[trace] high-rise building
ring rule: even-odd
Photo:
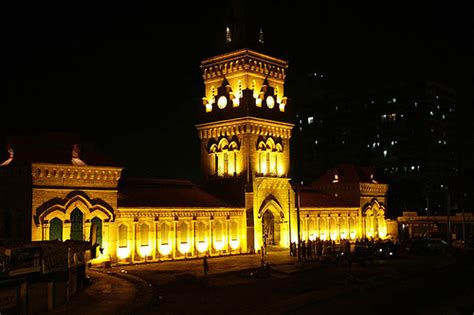
[[[342,89],[327,93],[321,103],[304,107],[299,111],[295,136],[295,154],[309,156],[297,170],[299,177],[307,181],[315,180],[323,171],[341,163],[353,163],[372,166],[376,168],[379,177],[391,185],[389,203],[392,211],[402,210],[445,212],[448,192],[454,205],[458,189],[456,180],[459,171],[456,151],[457,147],[455,133],[455,107],[456,97],[453,90],[435,82],[424,81],[381,85],[375,88],[354,90]]]

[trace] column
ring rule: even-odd
[[[71,238],[71,223],[69,222],[64,222],[63,225],[63,230],[64,234],[63,236],[63,240],[70,240]]]
[[[213,218],[211,218],[209,228],[210,226],[210,237],[209,252],[211,256],[214,248],[214,242],[213,225]]]
[[[48,240],[49,240],[49,236],[50,232],[49,234],[50,227],[49,222],[45,222],[43,223],[42,224],[42,239],[43,241]]]
[[[307,241],[309,238],[308,222],[308,218],[306,216],[304,220],[305,220],[304,228],[305,227],[304,235],[304,239]]]
[[[108,249],[113,245],[109,243],[109,223],[107,222],[102,221],[102,225],[103,229],[102,234],[102,239],[103,255],[105,257],[107,257],[111,251]]]
[[[84,227],[83,234],[84,232],[83,239],[83,240],[87,240],[91,241],[91,224],[90,220],[88,220],[84,222]]]
[[[138,221],[135,219],[133,223],[132,240],[132,246],[131,250],[133,251],[132,254],[132,261],[139,260],[138,249],[137,232],[138,234]]]
[[[340,213],[339,216],[337,218],[337,225],[338,229],[337,234],[337,239],[340,240],[341,231],[340,218]]]
[[[158,238],[159,228],[159,223],[157,220],[157,218],[155,218],[155,220],[153,224],[153,242],[152,253],[153,259],[159,259],[159,242]]]
[[[316,225],[317,237],[320,238],[320,219],[319,214],[316,218]]]
[[[196,256],[197,251],[196,246],[196,218],[193,218],[192,225],[192,244],[191,251],[191,255],[193,258],[195,254]]]
[[[176,252],[178,244],[177,229],[177,220],[175,219],[173,223],[173,238],[172,243],[173,241],[172,258],[175,259],[176,257]]]
[[[226,249],[227,253],[230,253],[231,251],[229,229],[229,218],[227,218],[225,222],[226,236]]]

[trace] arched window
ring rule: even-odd
[[[119,239],[118,244],[119,248],[123,248],[128,246],[127,242],[128,238],[128,229],[126,225],[122,224],[119,227]]]
[[[71,214],[71,240],[78,240],[82,241],[83,239],[83,216],[82,212],[78,209],[76,208]]]
[[[50,222],[50,229],[49,240],[57,240],[62,241],[62,233],[63,225],[62,221],[58,218],[53,218]]]
[[[161,235],[160,236],[161,240],[161,244],[164,245],[168,245],[169,243],[170,228],[168,224],[169,223],[162,223],[160,226],[160,231]]]
[[[275,174],[277,174],[278,160],[278,154],[276,151],[274,154],[274,163],[272,168],[272,172]]]
[[[102,221],[100,218],[96,217],[94,217],[91,221],[91,225],[94,226],[96,226],[96,239],[98,245],[99,243],[99,247],[102,248]]]
[[[220,242],[222,241],[223,231],[222,223],[218,221],[215,223],[214,230],[214,237],[216,242]]]
[[[181,243],[187,243],[188,241],[188,227],[187,223],[183,222],[180,223],[179,234],[179,238]]]
[[[270,152],[267,152],[266,157],[266,164],[267,172],[271,172],[270,157]]]
[[[320,224],[319,228],[320,230],[320,235],[325,236],[329,233],[328,232],[327,219],[323,217],[321,218],[320,219]]]
[[[206,224],[203,222],[199,222],[197,228],[197,241],[200,242],[205,242],[206,232]]]
[[[314,240],[315,238],[315,226],[314,221],[313,219],[309,219],[308,222],[308,229],[309,239]]]
[[[144,223],[140,225],[140,245],[143,246],[148,246],[149,244],[149,226],[145,223]]]
[[[224,175],[228,175],[229,171],[229,162],[228,153],[226,152],[224,152]]]
[[[335,232],[337,228],[336,219],[334,218],[330,218],[329,221],[329,225],[330,225],[329,227],[331,234]]]
[[[231,221],[230,224],[230,236],[232,241],[237,241],[238,237],[238,226],[237,222],[233,221]]]

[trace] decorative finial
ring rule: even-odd
[[[263,29],[261,28],[259,32],[259,36],[258,40],[260,44],[264,44],[264,38]]]
[[[230,29],[229,27],[226,27],[226,41],[227,43],[231,43],[232,42],[232,38],[231,34]]]
[[[72,156],[71,161],[72,165],[79,166],[87,166],[87,164],[83,161],[81,160],[79,156],[80,150],[78,145],[76,144],[73,145]]]
[[[3,167],[8,165],[13,161],[14,155],[13,149],[9,146],[11,145],[7,145],[7,150],[9,154],[9,155],[8,159],[4,161],[4,162],[0,164],[0,167]]]

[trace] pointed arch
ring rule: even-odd
[[[219,151],[226,150],[228,149],[229,143],[229,141],[225,138],[221,138],[223,139],[220,139],[217,147]]]
[[[70,214],[71,228],[71,232],[70,239],[73,240],[80,240],[80,241],[84,240],[84,216],[82,211],[77,208],[75,208]]]
[[[366,216],[368,212],[369,213],[377,216],[381,215],[384,216],[385,212],[385,206],[381,203],[375,198],[373,198],[370,202],[365,205],[363,209],[363,212]]]
[[[49,240],[57,240],[62,241],[63,239],[63,221],[60,219],[56,217],[49,222],[50,224],[50,231]]]
[[[214,140],[211,140],[208,144],[208,152],[211,153],[215,153],[217,151],[218,147]]]
[[[231,141],[228,147],[228,150],[231,151],[238,150],[239,148],[238,143],[236,141],[232,141],[232,143]]]
[[[113,222],[115,219],[113,208],[101,199],[91,199],[85,192],[79,191],[73,191],[67,195],[64,199],[55,198],[48,201],[36,209],[36,214],[34,217],[35,222],[38,226],[41,222],[45,222],[57,217],[63,221],[65,220],[69,220],[72,212],[76,209],[78,209],[82,212],[86,219],[97,217],[106,222]]]
[[[258,212],[258,217],[261,218],[263,214],[267,209],[272,208],[274,209],[275,215],[279,216],[281,220],[283,220],[285,216],[284,211],[283,213],[283,208],[280,203],[274,196],[275,195],[271,194],[266,197],[262,203]]]
[[[283,152],[283,147],[281,143],[277,143],[275,147],[276,151],[279,152]]]
[[[272,137],[268,137],[266,141],[266,146],[267,150],[274,151],[275,149],[275,142]]]

